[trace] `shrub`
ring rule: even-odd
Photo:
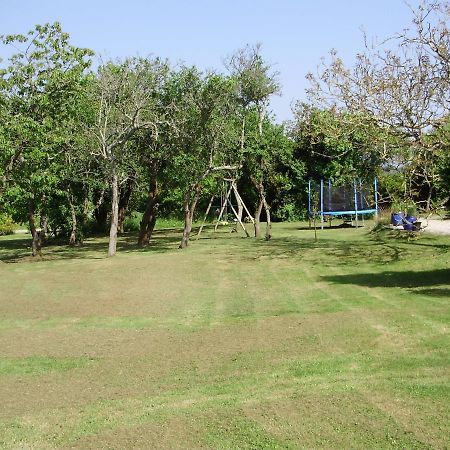
[[[4,235],[13,234],[16,227],[16,225],[10,216],[9,215],[0,213],[0,235]]]
[[[124,221],[123,228],[125,232],[134,231],[139,231],[140,227],[140,223],[142,219],[142,213],[133,211],[130,215],[125,218]]]
[[[274,218],[283,221],[287,221],[287,222],[300,220],[305,217],[304,211],[303,213],[294,202],[288,202],[278,207],[276,211],[274,211]]]

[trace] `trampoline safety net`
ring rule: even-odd
[[[355,181],[353,185],[341,186],[334,186],[329,182],[322,182],[319,184],[314,184],[310,181],[309,190],[309,210],[310,216],[314,211],[320,215],[340,215],[371,214],[377,212],[376,179],[373,186],[364,185],[359,181]]]

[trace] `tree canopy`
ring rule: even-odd
[[[382,197],[387,203],[399,200],[412,201],[426,210],[449,200],[450,36],[448,26],[450,7],[446,1],[424,1],[412,14],[411,26],[358,54],[354,66],[347,66],[334,49],[314,74],[309,74],[308,100],[294,104],[292,121],[284,125],[277,124],[269,109],[271,97],[280,93],[279,75],[263,56],[261,44],[243,46],[225,59],[224,71],[202,71],[195,67],[175,65],[160,57],[129,57],[122,60],[101,60],[95,65],[93,51],[73,46],[59,23],[39,25],[26,34],[1,36],[1,44],[14,48],[11,58],[0,63],[0,215],[28,225],[33,237],[32,252],[38,254],[46,234],[67,238],[71,245],[81,244],[84,233],[109,230],[109,256],[116,254],[117,234],[123,232],[127,214],[141,212],[138,246],[149,245],[158,214],[181,217],[185,222],[180,247],[186,248],[199,205],[221,185],[222,178],[236,178],[246,202],[253,207],[255,237],[260,235],[261,217],[267,222],[265,239],[271,239],[271,220],[292,219],[304,216],[307,180],[325,178],[342,185],[354,179],[379,177]]]

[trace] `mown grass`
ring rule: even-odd
[[[26,236],[0,237],[0,335],[0,448],[401,448],[448,448],[450,431],[449,334],[450,238],[424,235],[410,241],[387,231],[370,234],[369,229],[327,229],[320,231],[318,243],[304,224],[276,224],[272,242],[247,239],[225,227],[217,235],[208,230],[184,252],[177,249],[179,233],[169,230],[158,231],[150,248],[137,250],[133,233],[121,237],[118,256],[106,259],[107,239],[88,239],[81,248],[46,246],[42,260],[29,258]]]
[[[67,357],[61,358],[32,356],[23,358],[17,357],[4,357],[0,359],[0,376],[7,375],[40,375],[52,371],[65,371],[80,367],[84,367],[92,361],[88,358],[73,358]]]

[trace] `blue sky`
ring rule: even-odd
[[[305,99],[305,89],[308,85],[305,76],[308,71],[314,71],[322,56],[326,56],[330,49],[336,48],[348,63],[352,62],[353,56],[363,49],[362,28],[372,37],[386,37],[410,25],[411,14],[404,0],[240,0],[165,0],[89,0],[0,0],[0,34],[24,33],[39,23],[61,21],[64,30],[68,32],[74,45],[91,48],[98,53],[112,58],[138,55],[142,56],[153,55],[196,65],[200,68],[223,70],[223,58],[246,44],[262,43],[264,56],[280,74],[282,97],[272,99],[271,106],[279,121],[291,118],[290,106],[293,101]],[[416,5],[418,0],[410,0],[409,4]]]

